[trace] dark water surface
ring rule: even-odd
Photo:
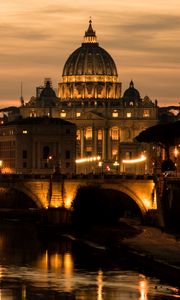
[[[49,241],[49,238],[43,240],[38,236],[36,228],[28,224],[20,224],[13,222],[0,224],[0,300],[38,300],[42,299],[49,300],[121,300],[132,299],[130,300],[172,299],[179,298],[176,288],[163,284],[156,277],[148,277],[141,273],[129,269],[129,264],[125,264],[121,265],[115,258],[107,256],[103,251],[93,252],[94,250],[87,249],[72,241],[59,235],[56,239]]]

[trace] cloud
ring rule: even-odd
[[[6,23],[1,23],[0,28],[0,33],[1,39],[4,38],[8,39],[8,40],[13,39],[17,39],[34,40],[44,40],[49,38],[50,36],[50,34],[48,34],[37,29],[29,28],[19,26]]]
[[[7,7],[6,12],[2,14],[0,24],[0,33],[1,37],[0,52],[1,53],[0,60],[1,67],[0,72],[0,77],[5,79],[0,81],[0,98],[5,97],[8,99],[16,97],[19,86],[19,80],[23,78],[26,82],[26,93],[28,97],[33,94],[35,87],[47,76],[54,78],[57,82],[61,77],[61,73],[65,62],[67,58],[74,50],[80,46],[83,39],[84,33],[87,28],[90,15],[92,18],[93,26],[96,31],[99,43],[105,49],[111,54],[115,61],[122,81],[128,84],[131,78],[135,79],[141,90],[148,91],[149,95],[171,95],[178,98],[179,94],[180,52],[180,14],[178,9],[173,11],[173,4],[178,3],[174,0],[171,2],[159,0],[148,2],[140,0],[135,1],[129,0],[124,1],[120,0],[107,1],[103,0],[93,1],[87,3],[80,0],[72,1],[65,1],[45,0],[37,2],[33,1],[29,2],[22,0],[8,0],[2,4]]]

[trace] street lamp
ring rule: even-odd
[[[53,158],[50,154],[47,158],[47,164],[46,164],[48,169],[51,169],[52,167],[52,163],[51,163],[53,159]]]
[[[177,160],[179,151],[178,150],[177,146],[175,146],[174,151],[174,160],[176,171],[176,177],[177,175]]]
[[[101,175],[103,175],[103,162],[101,161],[98,162],[98,167],[102,168],[101,169]]]

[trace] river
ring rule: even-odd
[[[91,250],[86,251],[82,246],[71,240],[60,235],[54,240],[42,239],[37,233],[36,227],[31,224],[27,224],[19,223],[15,220],[10,222],[0,224],[0,300],[39,300],[41,299],[50,300],[129,300],[174,299],[178,297],[176,288],[170,285],[161,283],[159,279],[155,277],[150,277],[137,270],[130,269],[129,264],[117,262],[115,258],[107,256],[104,252]]]

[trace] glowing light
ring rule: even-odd
[[[88,162],[86,163],[98,161],[102,158],[99,156],[93,156],[95,157],[90,157],[78,159],[74,162],[78,163],[76,164],[81,163],[85,163]]]
[[[178,154],[179,150],[178,152],[177,146],[176,148],[175,146],[174,153],[175,158],[177,158]]]
[[[12,171],[14,170],[8,167],[3,167],[1,170],[2,173],[5,174],[13,174],[14,172]]]
[[[150,200],[146,199],[148,198],[144,198],[143,201],[144,204],[147,209],[153,208],[151,206],[151,204]]]
[[[71,204],[73,200],[72,196],[68,196],[66,200],[65,201],[65,206],[66,208],[70,208],[71,206]]]
[[[99,167],[102,167],[103,164],[102,161],[99,161],[98,164]]]
[[[2,167],[3,162],[4,161],[0,160],[0,167]]]
[[[134,163],[138,163],[143,162],[147,159],[145,155],[141,155],[141,157],[136,159],[122,160],[122,162],[126,164],[127,162],[127,164],[130,163],[128,164]]]
[[[115,166],[119,166],[119,164],[116,160],[113,164]]]

